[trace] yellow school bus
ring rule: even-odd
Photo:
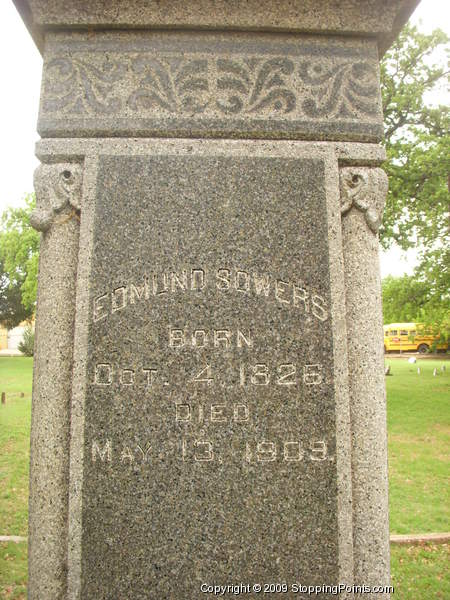
[[[384,352],[397,351],[417,351],[424,354],[433,346],[435,340],[439,339],[439,335],[434,335],[431,331],[426,329],[423,324],[417,323],[395,323],[383,325],[384,333]],[[436,349],[442,351],[448,350],[448,344],[444,342],[437,344]]]

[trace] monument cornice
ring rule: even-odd
[[[164,0],[154,4],[145,0],[115,1],[93,0],[89,2],[82,0],[13,0],[40,51],[44,50],[46,32],[57,30],[68,30],[151,29],[185,29],[287,32],[373,37],[377,39],[380,56],[386,51],[417,5],[419,0],[346,0],[338,3],[327,0],[269,0],[227,1],[195,0],[191,2]]]

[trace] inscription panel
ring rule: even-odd
[[[338,520],[334,368],[325,165],[322,159],[173,156],[104,156],[99,158],[89,284],[89,302],[81,518],[81,598],[198,598],[202,583],[338,583]]]

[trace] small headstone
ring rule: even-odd
[[[391,369],[390,365],[389,365],[385,367],[385,376],[387,376],[391,375]]]
[[[437,370],[435,367],[433,371],[433,376],[436,376],[437,374]]]
[[[421,371],[419,366],[417,369],[417,372],[420,376]]]

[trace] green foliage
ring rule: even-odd
[[[384,167],[389,177],[389,191],[381,234],[381,243],[387,248],[395,241],[404,249],[420,244],[427,248],[434,247],[437,241],[444,241],[448,233],[448,215],[450,200],[448,188],[448,178],[450,171],[450,112],[447,106],[431,108],[426,105],[426,94],[449,81],[449,71],[436,56],[448,48],[448,39],[444,32],[437,30],[428,35],[422,34],[414,27],[407,25],[385,56],[381,64],[381,78],[387,160]]]
[[[34,332],[31,327],[32,326],[27,326],[24,331],[23,337],[21,342],[19,343],[18,348],[25,356],[30,357],[34,356],[34,338],[35,340]]]
[[[387,276],[382,283],[383,305],[383,323],[414,322],[418,321],[420,310],[427,302],[428,294],[428,286],[424,283],[419,281],[414,277],[406,275],[400,277]]]
[[[22,292],[20,284],[14,283],[11,285],[7,274],[4,269],[3,261],[0,256],[0,322],[9,329],[16,327],[21,322],[30,318],[33,311],[24,307],[22,303]]]
[[[430,286],[430,281],[439,282],[441,274],[437,273],[430,277],[430,273],[424,272],[410,276],[406,275],[399,277],[388,276],[382,281],[383,323],[414,322],[420,322],[440,336],[441,340],[450,340],[450,296],[448,291],[438,286],[434,287]],[[440,261],[445,260],[445,253],[443,252],[444,257],[434,257],[429,259],[429,268],[439,270]],[[423,269],[426,262],[422,262]]]
[[[420,317],[421,321],[428,324],[436,324],[443,337],[448,340],[450,339],[450,248],[447,241],[447,246],[441,249],[435,249],[424,254],[422,258],[422,262],[416,270],[417,276],[429,285],[429,298],[427,303],[421,308]]]
[[[2,216],[0,235],[0,256],[3,266],[3,282],[8,282],[11,289],[20,290],[22,307],[27,311],[27,318],[34,312],[36,300],[38,261],[40,236],[38,232],[33,229],[29,223],[29,217],[35,205],[35,194],[29,194],[25,199],[25,206],[20,208],[8,208]],[[16,321],[21,322],[22,318],[17,321],[19,312],[17,303],[9,307]],[[14,306],[18,309],[12,310]]]
[[[381,63],[381,75],[387,159],[384,167],[389,177],[389,190],[383,224],[380,233],[381,244],[386,248],[395,242],[405,249],[416,246],[420,249],[419,264],[411,278],[389,278],[383,285],[384,316],[385,322],[418,321],[435,325],[448,340],[450,334],[450,250],[448,246],[450,215],[450,196],[449,192],[450,170],[450,111],[448,106],[427,107],[426,95],[449,82],[449,71],[442,58],[448,51],[448,37],[439,29],[428,35],[422,34],[414,27],[407,25]]]

